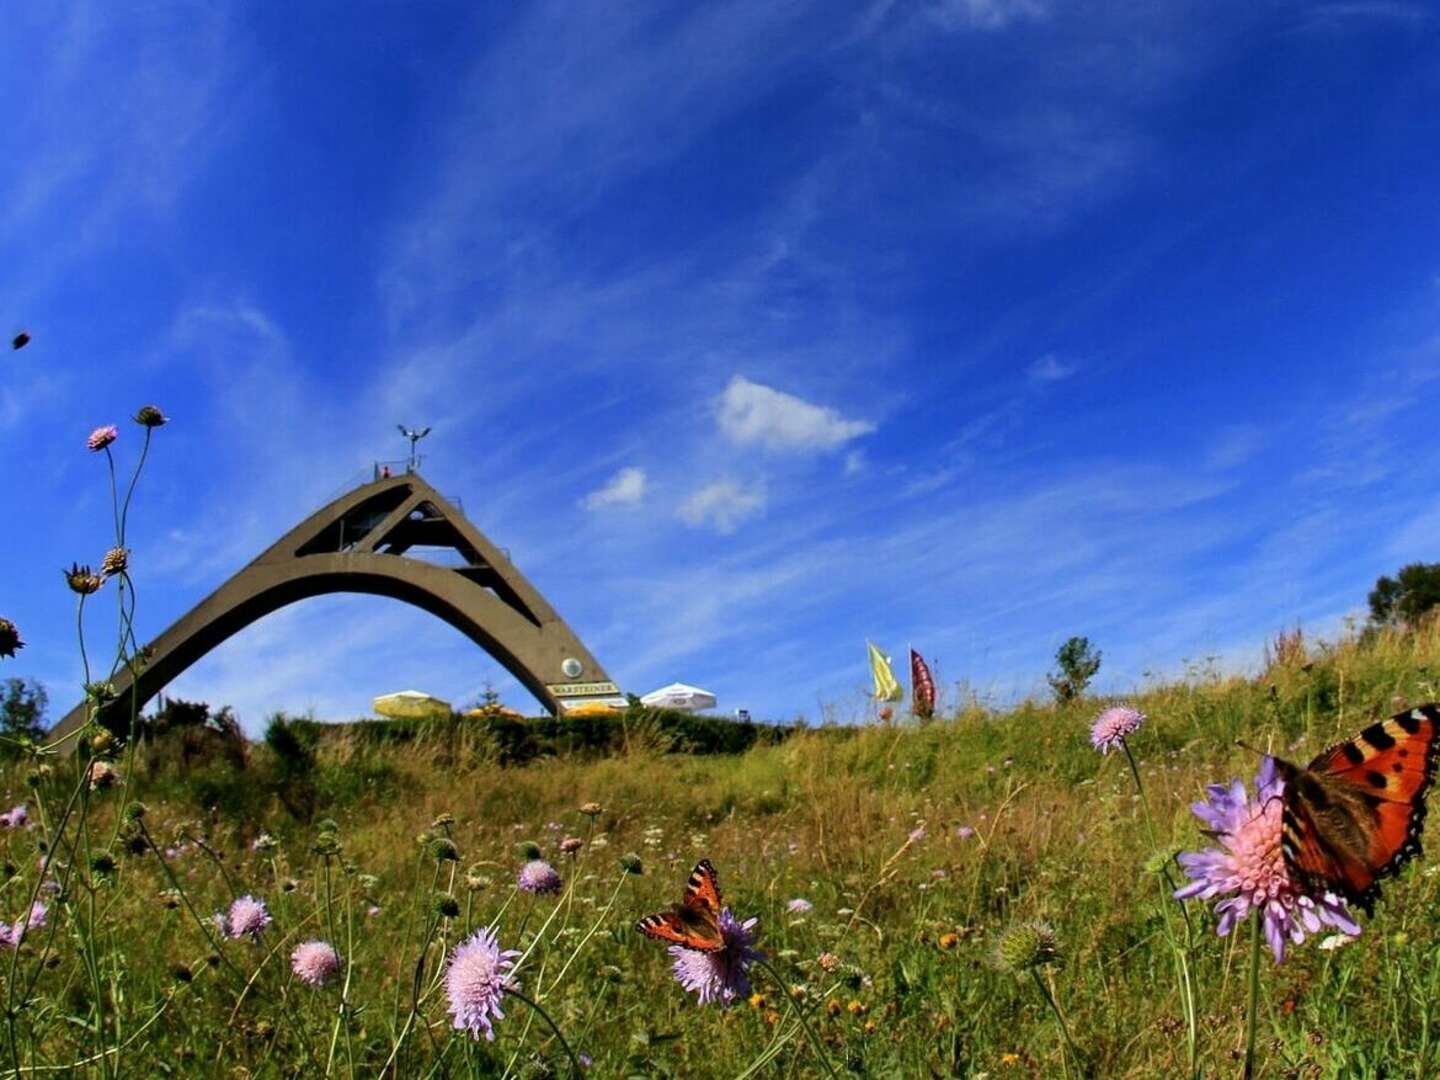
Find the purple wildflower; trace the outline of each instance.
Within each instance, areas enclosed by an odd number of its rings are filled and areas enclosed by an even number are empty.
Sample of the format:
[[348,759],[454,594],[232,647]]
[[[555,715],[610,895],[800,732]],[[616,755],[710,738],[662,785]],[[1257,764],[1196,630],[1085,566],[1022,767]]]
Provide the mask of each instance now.
[[533,859],[525,864],[520,870],[517,877],[518,888],[522,891],[534,894],[558,893],[562,887],[562,879],[556,870],[546,861],[539,859]]
[[1146,722],[1147,718],[1143,712],[1127,706],[1117,706],[1104,710],[1096,719],[1092,727],[1091,736],[1092,746],[1104,755],[1122,747],[1125,739],[1136,731]]
[[309,940],[296,947],[292,954],[291,961],[293,972],[300,980],[313,987],[321,987],[341,970],[344,963],[334,948],[328,943],[318,940]]
[[458,946],[451,955],[446,972],[446,991],[454,1029],[468,1032],[472,1040],[478,1040],[482,1033],[487,1041],[494,1041],[491,1019],[505,1019],[500,1004],[514,960],[520,953],[514,950],[501,951],[494,930],[480,929]]
[[238,898],[233,902],[225,919],[225,933],[233,940],[239,940],[247,936],[258,943],[263,930],[271,923],[272,919],[263,901],[248,894]]
[[28,822],[27,804],[22,803],[15,806],[7,812],[0,815],[0,827],[7,829],[16,829],[23,828]]
[[786,908],[789,913],[799,915],[804,915],[810,913],[813,909],[813,904],[808,899],[800,898],[795,898],[787,902]]
[[39,929],[44,926],[48,915],[48,908],[38,901],[32,904],[28,917],[24,916],[12,926],[0,921],[0,944],[12,949],[18,949],[27,931],[31,929]]
[[569,855],[573,855],[579,852],[583,845],[583,840],[577,837],[571,836],[567,836],[560,842],[560,849],[562,853]]
[[753,948],[757,936],[753,931],[759,920],[753,917],[743,922],[737,921],[728,907],[721,911],[718,922],[725,946],[714,952],[702,952],[675,945],[667,949],[674,961],[673,970],[675,977],[686,991],[696,992],[701,1006],[718,1001],[724,1007],[749,994],[751,987],[747,972],[753,962],[764,958],[764,954]]
[[955,832],[958,839],[965,840],[972,839],[975,835],[975,829],[968,825],[962,825],[957,828]]
[[1218,933],[1224,937],[1255,908],[1264,920],[1263,930],[1278,964],[1284,960],[1286,939],[1297,945],[1326,926],[1356,936],[1361,930],[1342,899],[1329,892],[1311,897],[1289,874],[1281,849],[1283,782],[1277,774],[1273,757],[1265,756],[1255,780],[1256,796],[1252,802],[1242,782],[1207,786],[1208,801],[1194,803],[1191,809],[1223,846],[1196,853],[1182,853],[1176,858],[1192,881],[1175,892],[1176,899],[1209,899],[1222,894],[1230,894],[1214,907],[1219,918]]
[[87,446],[93,453],[103,450],[115,441],[118,437],[118,428],[114,425],[108,425],[95,428],[87,440]]

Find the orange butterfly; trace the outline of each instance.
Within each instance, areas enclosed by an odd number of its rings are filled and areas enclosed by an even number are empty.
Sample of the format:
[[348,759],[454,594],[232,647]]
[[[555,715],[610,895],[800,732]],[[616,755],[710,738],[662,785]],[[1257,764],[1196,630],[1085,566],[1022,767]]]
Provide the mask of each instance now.
[[1331,891],[1371,915],[1381,879],[1395,875],[1409,859],[1421,853],[1420,837],[1426,814],[1426,796],[1435,776],[1440,728],[1440,705],[1430,703],[1369,726],[1353,738],[1323,751],[1306,769],[1275,758],[1277,772],[1283,781],[1282,850],[1289,873],[1309,892]]
[[691,872],[681,901],[669,910],[646,916],[637,922],[636,928],[646,936],[702,952],[718,952],[726,946],[718,923],[722,902],[716,871],[708,859],[702,859]]

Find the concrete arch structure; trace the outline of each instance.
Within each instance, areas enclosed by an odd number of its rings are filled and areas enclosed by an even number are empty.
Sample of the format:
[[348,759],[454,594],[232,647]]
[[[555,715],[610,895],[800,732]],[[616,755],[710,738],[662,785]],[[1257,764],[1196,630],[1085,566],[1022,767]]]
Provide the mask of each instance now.
[[[268,614],[303,599],[338,592],[380,595],[407,602],[445,620],[494,657],[547,708],[557,713],[565,704],[619,695],[605,671],[568,626],[504,554],[416,472],[379,478],[346,493],[304,520],[155,639],[134,683],[125,669],[114,682],[117,698],[102,710],[100,720],[117,732],[127,727],[133,698],[137,710],[180,674],[222,642]],[[83,702],[71,710],[53,732],[62,736],[85,722]],[[406,554],[417,548],[454,552],[451,561],[443,564]]]

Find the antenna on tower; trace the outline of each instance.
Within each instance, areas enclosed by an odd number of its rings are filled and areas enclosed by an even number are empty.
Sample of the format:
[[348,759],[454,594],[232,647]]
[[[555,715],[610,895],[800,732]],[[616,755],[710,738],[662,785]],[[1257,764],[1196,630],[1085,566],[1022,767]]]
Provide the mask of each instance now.
[[410,452],[407,464],[407,473],[415,474],[420,459],[416,449],[418,442],[430,433],[432,428],[427,426],[421,430],[408,429],[402,424],[397,425],[399,432],[410,441]]

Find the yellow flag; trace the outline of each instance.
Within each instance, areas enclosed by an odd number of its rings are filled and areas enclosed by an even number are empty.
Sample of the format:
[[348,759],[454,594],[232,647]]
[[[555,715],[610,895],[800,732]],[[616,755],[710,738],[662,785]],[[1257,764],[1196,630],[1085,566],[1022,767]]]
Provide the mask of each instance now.
[[874,645],[867,641],[867,646],[874,684],[874,697],[880,701],[901,701],[904,696],[903,690],[896,678],[887,657]]

